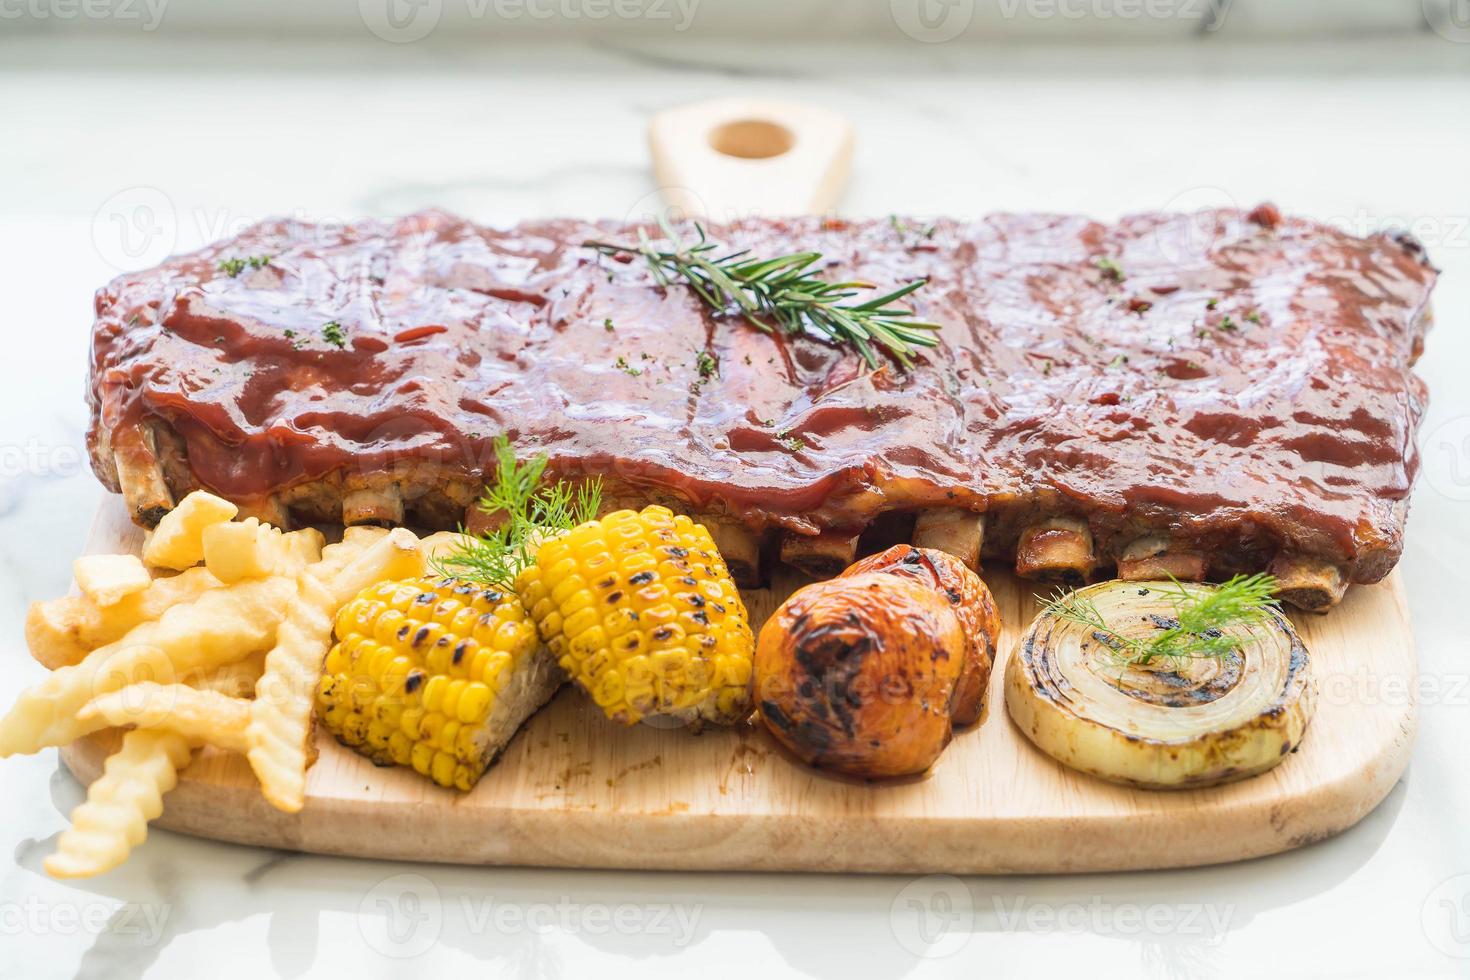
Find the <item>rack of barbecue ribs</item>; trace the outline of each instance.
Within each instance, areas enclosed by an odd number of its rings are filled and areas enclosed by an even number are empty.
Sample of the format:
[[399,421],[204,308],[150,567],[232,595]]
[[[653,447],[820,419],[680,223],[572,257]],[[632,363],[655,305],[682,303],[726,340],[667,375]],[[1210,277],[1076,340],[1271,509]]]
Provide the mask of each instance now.
[[1335,604],[1348,583],[1379,581],[1399,559],[1426,389],[1410,369],[1422,348],[1435,272],[1417,242],[1401,234],[1358,237],[1263,206],[1253,210],[1134,215],[1110,225],[1070,216],[1000,215],[974,221],[759,219],[706,229],[713,240],[759,257],[818,251],[823,275],[888,288],[927,278],[905,302],[943,329],[907,371],[893,361],[871,369],[850,346],[759,330],[735,312],[713,310],[678,280],[662,283],[642,257],[600,255],[586,240],[638,243],[637,228],[559,219],[491,229],[437,211],[342,226],[276,220],[150,270],[120,276],[97,293],[91,364],[89,449],[96,474],[149,526],[192,488],[206,488],[279,525],[330,522],[473,528],[495,436],[549,458],[548,474],[571,480],[601,477],[608,508],[658,501],[705,520],[741,581],[755,583],[777,558],[822,576],[846,566],[860,549],[905,538],[964,558],[1009,561],[1022,576],[1077,581],[1115,570],[1122,579],[1201,579],[1269,569],[1290,601],[1310,609]]

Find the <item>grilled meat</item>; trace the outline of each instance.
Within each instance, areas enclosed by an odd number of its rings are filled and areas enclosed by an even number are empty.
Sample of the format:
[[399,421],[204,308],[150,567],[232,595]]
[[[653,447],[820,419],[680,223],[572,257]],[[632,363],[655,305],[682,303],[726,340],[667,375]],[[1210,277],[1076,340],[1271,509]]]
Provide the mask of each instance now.
[[1417,457],[1413,439],[1427,393],[1409,368],[1421,351],[1435,271],[1407,237],[1357,236],[1262,209],[1134,216],[1109,226],[1073,216],[1001,215],[970,223],[816,219],[750,220],[711,230],[713,238],[760,255],[820,251],[829,275],[889,287],[927,276],[910,300],[921,317],[944,324],[938,348],[921,352],[909,373],[891,364],[870,373],[850,348],[763,333],[736,316],[711,313],[689,289],[660,287],[642,260],[616,261],[581,246],[586,238],[636,241],[635,229],[560,219],[492,230],[437,212],[336,227],[276,221],[151,270],[121,276],[98,293],[91,369],[89,446],[96,473],[146,525],[192,488],[205,487],[276,523],[338,520],[453,528],[473,506],[496,433],[550,457],[550,472],[568,478],[603,476],[613,505],[661,503],[707,520],[737,575],[749,580],[769,552],[824,573],[844,567],[875,528],[959,555],[1014,558],[1021,573],[1081,580],[1115,564],[1126,577],[1219,575],[1271,567],[1287,577],[1290,596],[1308,606],[1331,604],[1347,583],[1379,580],[1397,561]]

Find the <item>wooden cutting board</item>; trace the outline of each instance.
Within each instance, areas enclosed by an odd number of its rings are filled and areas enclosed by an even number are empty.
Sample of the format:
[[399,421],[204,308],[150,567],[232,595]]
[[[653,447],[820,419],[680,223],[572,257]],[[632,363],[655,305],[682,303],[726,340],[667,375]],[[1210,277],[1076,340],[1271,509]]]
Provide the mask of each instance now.
[[[1402,589],[1396,574],[1380,586],[1351,588],[1341,606],[1328,615],[1292,614],[1310,650],[1320,695],[1318,712],[1299,750],[1271,773],[1228,787],[1180,792],[1146,792],[1114,786],[1066,769],[1034,749],[1010,722],[1003,705],[1003,684],[993,682],[983,723],[959,735],[925,777],[875,785],[823,775],[792,760],[758,727],[689,732],[613,725],[572,687],[530,720],[473,792],[465,796],[436,787],[406,769],[380,769],[318,732],[319,760],[310,772],[307,807],[298,815],[283,814],[266,804],[244,759],[210,748],[197,757],[168,796],[158,826],[226,841],[320,853],[443,862],[613,868],[988,873],[1072,872],[1202,865],[1266,855],[1318,841],[1350,828],[1383,799],[1407,765],[1415,728],[1414,702],[1402,693],[1415,690],[1416,662]],[[1006,626],[996,677],[1036,609],[1033,586],[998,568],[985,569]],[[88,553],[137,551],[142,534],[128,522],[118,498],[108,498],[98,514]],[[63,749],[62,757],[77,778],[90,783],[119,739],[103,732]],[[802,580],[788,571],[771,588],[746,594],[756,625]]]

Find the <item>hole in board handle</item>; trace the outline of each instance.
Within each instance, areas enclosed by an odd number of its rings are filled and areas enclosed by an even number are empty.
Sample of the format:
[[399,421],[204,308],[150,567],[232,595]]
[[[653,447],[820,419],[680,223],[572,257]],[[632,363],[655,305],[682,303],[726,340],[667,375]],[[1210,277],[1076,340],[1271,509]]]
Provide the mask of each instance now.
[[794,146],[795,136],[789,129],[777,123],[756,119],[742,119],[722,124],[709,133],[709,143],[716,152],[728,156],[744,159],[769,159],[785,154]]

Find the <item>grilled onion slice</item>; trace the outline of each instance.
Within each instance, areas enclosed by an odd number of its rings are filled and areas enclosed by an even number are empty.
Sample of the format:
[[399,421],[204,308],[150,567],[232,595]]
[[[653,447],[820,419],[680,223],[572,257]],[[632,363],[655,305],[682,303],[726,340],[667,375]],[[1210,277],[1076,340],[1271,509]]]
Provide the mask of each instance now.
[[[1117,637],[1145,639],[1174,623],[1175,605],[1161,589],[1177,595],[1176,583],[1111,581],[1077,591],[1073,597],[1090,602],[1113,636],[1047,609],[1033,622],[1006,671],[1006,701],[1011,718],[1038,748],[1064,764],[1107,780],[1144,788],[1198,788],[1254,776],[1275,766],[1299,743],[1314,711],[1316,694],[1307,651],[1297,633],[1279,612],[1270,609],[1256,623],[1227,626],[1221,631],[1239,640],[1237,648],[1221,658],[1159,659],[1148,665],[1122,662],[1116,651]],[[1193,595],[1214,586],[1183,584]]]

